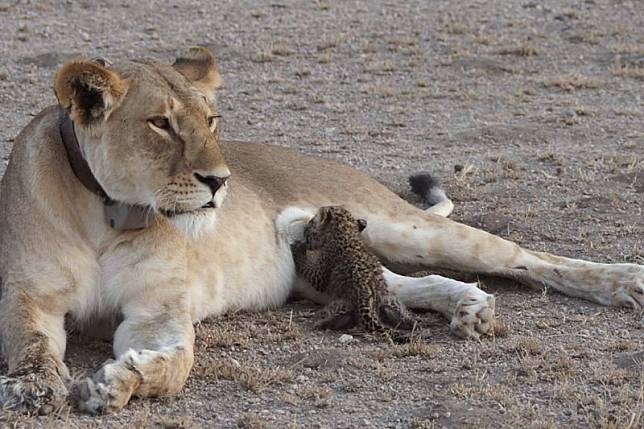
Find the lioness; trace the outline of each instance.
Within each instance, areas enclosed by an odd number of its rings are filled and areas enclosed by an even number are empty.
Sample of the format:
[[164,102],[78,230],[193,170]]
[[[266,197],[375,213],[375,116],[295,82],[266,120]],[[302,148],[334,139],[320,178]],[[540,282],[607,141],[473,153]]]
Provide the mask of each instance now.
[[[3,355],[8,364],[8,373],[0,378],[0,403],[7,408],[48,413],[66,400],[68,372],[63,361],[66,342],[64,323],[66,315],[89,329],[102,319],[121,320],[113,335],[114,360],[108,361],[93,377],[82,382],[79,408],[91,413],[114,412],[125,406],[131,396],[174,395],[181,390],[193,363],[194,321],[235,309],[260,310],[281,305],[295,288],[296,276],[287,238],[275,228],[276,217],[288,224],[322,205],[342,205],[369,223],[362,238],[382,260],[400,267],[429,267],[509,277],[530,285],[545,286],[606,305],[624,305],[640,309],[644,303],[644,266],[632,264],[598,264],[529,251],[493,235],[446,219],[452,205],[446,199],[426,211],[413,207],[367,175],[335,162],[300,155],[287,149],[265,145],[219,141],[213,95],[221,80],[213,55],[204,48],[193,48],[171,66],[152,61],[128,61],[109,66],[90,60],[68,62],[55,74],[54,89],[59,104],[37,115],[16,139],[0,191],[0,275],[2,279],[0,322]],[[387,285],[405,305],[436,310],[450,318],[453,331],[467,338],[490,332],[495,299],[474,285],[440,277],[408,278],[383,268]]]

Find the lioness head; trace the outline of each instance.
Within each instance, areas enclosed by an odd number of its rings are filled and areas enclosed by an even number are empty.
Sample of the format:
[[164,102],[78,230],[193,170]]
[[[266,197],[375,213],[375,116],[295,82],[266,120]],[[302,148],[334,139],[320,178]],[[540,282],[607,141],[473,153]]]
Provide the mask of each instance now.
[[73,121],[82,152],[92,172],[110,198],[123,203],[148,206],[180,227],[200,230],[214,223],[215,209],[224,202],[230,172],[219,149],[218,130],[218,115],[214,109],[214,91],[219,87],[221,80],[214,57],[207,48],[195,47],[177,59],[172,66],[152,61],[125,62],[108,68],[98,61],[84,60],[66,63],[55,76],[54,89],[60,105],[67,109]]

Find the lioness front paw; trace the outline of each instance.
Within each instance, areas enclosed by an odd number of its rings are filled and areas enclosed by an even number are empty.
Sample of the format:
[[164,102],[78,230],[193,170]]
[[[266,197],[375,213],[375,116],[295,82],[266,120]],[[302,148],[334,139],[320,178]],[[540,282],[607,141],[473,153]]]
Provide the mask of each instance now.
[[109,413],[117,411],[125,406],[129,397],[125,400],[119,400],[119,392],[114,390],[114,388],[101,382],[97,382],[87,377],[80,385],[80,396],[79,409],[84,412],[95,415],[98,414]]
[[66,399],[68,395],[68,391],[62,379],[56,374],[27,373],[18,375],[0,376],[0,408],[32,414],[37,414],[44,415],[49,414],[57,410],[66,404]]
[[79,390],[79,409],[83,412],[95,415],[96,414],[112,413],[121,409],[127,404],[140,381],[132,379],[139,376],[129,368],[115,361],[109,361],[91,378],[87,378],[80,383]]
[[458,301],[452,319],[450,326],[452,332],[459,337],[466,339],[479,339],[481,335],[492,335],[494,331],[494,327],[495,297],[480,290],[475,293],[469,292]]

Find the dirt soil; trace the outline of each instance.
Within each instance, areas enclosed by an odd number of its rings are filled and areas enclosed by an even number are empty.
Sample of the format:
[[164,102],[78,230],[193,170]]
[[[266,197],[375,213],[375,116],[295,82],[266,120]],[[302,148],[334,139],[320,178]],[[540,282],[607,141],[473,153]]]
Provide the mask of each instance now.
[[[501,235],[529,248],[598,261],[644,263],[644,4],[638,0],[373,1],[173,1],[41,1],[0,2],[0,154],[5,164],[15,136],[40,109],[56,102],[51,87],[53,73],[65,60],[79,56],[115,58],[151,57],[171,61],[185,45],[206,44],[217,54],[226,83],[218,98],[226,138],[264,141],[347,162],[369,172],[408,198],[407,174],[428,169],[439,175],[457,207],[452,218]],[[133,401],[117,415],[89,417],[70,408],[56,417],[28,417],[0,411],[0,427],[243,427],[550,428],[573,427],[635,428],[644,426],[644,328],[638,312],[603,307],[548,291],[535,291],[509,282],[487,281],[484,287],[497,296],[497,312],[509,329],[508,335],[476,342],[459,340],[450,334],[447,321],[433,313],[418,315],[433,333],[429,342],[397,347],[355,332],[353,341],[341,342],[340,334],[314,331],[318,307],[298,301],[271,312],[232,314],[199,324],[195,367],[182,394],[175,398]],[[78,377],[89,374],[111,355],[111,344],[72,334],[67,357],[68,366]]]

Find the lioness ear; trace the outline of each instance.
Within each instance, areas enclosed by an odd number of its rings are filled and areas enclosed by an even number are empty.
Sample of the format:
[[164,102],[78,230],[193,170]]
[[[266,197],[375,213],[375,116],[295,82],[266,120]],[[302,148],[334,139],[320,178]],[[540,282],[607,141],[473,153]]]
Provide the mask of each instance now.
[[173,67],[187,79],[191,82],[193,86],[203,93],[211,102],[214,97],[214,91],[221,86],[222,81],[214,55],[205,47],[196,46],[191,48],[181,56],[176,59]]
[[358,231],[361,232],[367,227],[367,221],[364,219],[357,219]]
[[54,79],[54,91],[61,106],[69,110],[71,118],[78,124],[84,126],[90,126],[101,120],[105,119],[111,110],[118,105],[127,91],[127,83],[116,74],[96,62],[87,60],[68,62],[58,71]]

